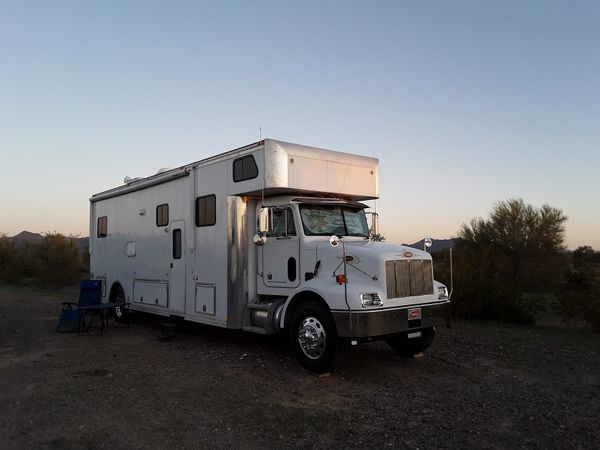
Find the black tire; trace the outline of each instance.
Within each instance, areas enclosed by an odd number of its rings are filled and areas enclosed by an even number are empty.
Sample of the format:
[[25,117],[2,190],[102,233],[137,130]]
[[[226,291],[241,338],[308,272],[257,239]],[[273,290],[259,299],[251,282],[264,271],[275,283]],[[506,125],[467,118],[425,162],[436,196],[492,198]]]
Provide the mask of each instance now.
[[410,357],[427,349],[433,342],[435,335],[435,327],[414,331],[421,331],[421,336],[417,338],[408,339],[408,333],[404,333],[386,338],[386,341],[390,347],[402,356]]
[[[118,307],[113,308],[113,317],[117,322],[122,323],[127,323],[129,320],[129,312],[128,308]],[[112,294],[110,298],[111,303],[121,303],[126,301],[124,291],[120,286],[114,289]]]
[[328,310],[317,302],[311,301],[300,305],[295,311],[292,318],[289,330],[290,345],[297,359],[306,370],[316,373],[324,373],[330,368],[335,359],[338,343],[336,326]]

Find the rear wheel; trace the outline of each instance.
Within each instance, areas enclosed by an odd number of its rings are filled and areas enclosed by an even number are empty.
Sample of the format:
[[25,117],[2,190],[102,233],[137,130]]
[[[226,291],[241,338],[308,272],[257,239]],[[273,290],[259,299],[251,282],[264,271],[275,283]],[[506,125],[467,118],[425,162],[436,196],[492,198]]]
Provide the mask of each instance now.
[[309,371],[317,373],[323,373],[327,371],[334,361],[337,350],[337,332],[334,322],[328,310],[318,303],[312,301],[300,305],[294,313],[292,319],[290,329],[290,342],[295,355],[302,366]]
[[[118,322],[125,323],[129,318],[128,309],[121,306],[116,306],[113,310],[113,315],[114,319]],[[122,303],[126,301],[124,292],[121,287],[117,287],[113,292],[110,299],[111,303]]]
[[399,335],[392,336],[387,338],[386,341],[391,348],[403,356],[410,357],[427,349],[433,342],[435,335],[435,327],[419,330],[415,330],[421,332],[421,336],[412,338],[408,338],[413,332],[404,333]]

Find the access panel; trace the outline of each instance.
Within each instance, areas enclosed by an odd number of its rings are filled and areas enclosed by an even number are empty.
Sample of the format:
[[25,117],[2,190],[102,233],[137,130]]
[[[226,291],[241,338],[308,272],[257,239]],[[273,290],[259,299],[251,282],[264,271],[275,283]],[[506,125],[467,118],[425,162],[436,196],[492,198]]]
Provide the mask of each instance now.
[[214,283],[197,283],[195,291],[195,312],[210,315],[215,315],[216,291],[216,287]]
[[167,307],[168,305],[168,282],[164,280],[134,279],[133,302],[145,305]]

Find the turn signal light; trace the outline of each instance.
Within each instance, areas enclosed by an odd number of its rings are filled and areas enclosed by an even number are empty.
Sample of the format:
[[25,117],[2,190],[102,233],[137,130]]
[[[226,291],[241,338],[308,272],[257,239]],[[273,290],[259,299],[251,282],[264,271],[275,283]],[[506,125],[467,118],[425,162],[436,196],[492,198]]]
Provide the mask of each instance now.
[[338,274],[340,275],[336,275],[336,282],[340,284],[346,283],[347,281],[346,275],[344,274]]

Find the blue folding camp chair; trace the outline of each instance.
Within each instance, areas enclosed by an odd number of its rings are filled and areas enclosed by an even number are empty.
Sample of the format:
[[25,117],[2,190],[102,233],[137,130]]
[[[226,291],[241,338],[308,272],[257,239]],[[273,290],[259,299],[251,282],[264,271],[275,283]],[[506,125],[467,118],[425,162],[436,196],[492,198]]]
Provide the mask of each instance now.
[[[100,305],[102,296],[102,280],[83,280],[80,285],[80,291],[79,298],[77,303],[71,302],[62,302],[63,308],[60,315],[56,331],[59,332],[75,332],[88,331],[96,315],[85,308],[95,305]],[[99,319],[104,322],[101,314]],[[101,323],[102,329],[104,328],[104,323]],[[86,317],[89,317],[89,321],[86,322]]]

